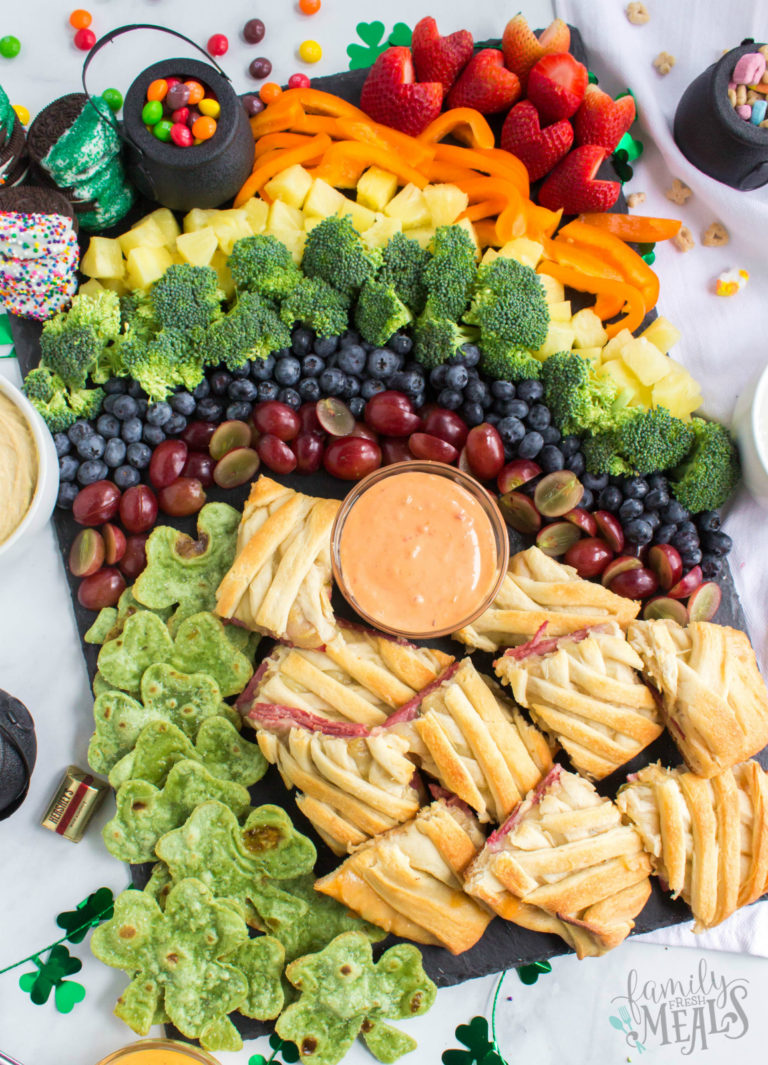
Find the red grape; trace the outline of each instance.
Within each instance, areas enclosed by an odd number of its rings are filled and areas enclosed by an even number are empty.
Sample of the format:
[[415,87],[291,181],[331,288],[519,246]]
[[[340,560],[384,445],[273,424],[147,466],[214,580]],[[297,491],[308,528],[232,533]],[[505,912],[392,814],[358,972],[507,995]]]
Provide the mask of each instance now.
[[188,478],[194,478],[200,481],[203,486],[207,487],[214,483],[213,472],[216,462],[207,452],[200,452],[197,451],[189,453],[187,460],[181,472],[181,476]]
[[540,513],[546,517],[560,517],[577,507],[583,495],[583,487],[577,477],[572,471],[564,469],[549,473],[537,483],[534,493],[534,501]]
[[682,602],[665,596],[656,596],[648,600],[643,611],[643,619],[648,620],[672,620],[683,626],[687,624],[689,620],[688,610]]
[[536,546],[550,557],[557,557],[565,554],[570,547],[579,541],[581,534],[579,528],[574,524],[568,521],[559,521],[546,526],[539,531],[536,538]]
[[437,437],[450,444],[459,451],[465,444],[469,430],[467,425],[459,415],[453,411],[444,408],[434,407],[427,413],[422,409],[423,424],[422,428],[424,432]]
[[324,438],[320,433],[302,431],[293,444],[297,462],[296,466],[297,472],[312,473],[317,471],[321,468],[325,444]]
[[120,570],[127,579],[134,580],[144,570],[146,563],[146,542],[149,535],[144,533],[128,536],[126,543],[126,551],[119,564]]
[[316,404],[316,415],[321,428],[333,436],[339,437],[350,435],[355,425],[355,418],[348,406],[340,399],[335,396],[319,400]]
[[260,433],[273,435],[282,441],[291,441],[300,433],[301,421],[298,414],[288,405],[276,400],[260,402],[253,408],[252,417],[254,426]]
[[691,622],[711,621],[716,614],[721,602],[722,594],[720,586],[715,582],[710,581],[700,584],[691,594],[688,604],[688,615]]
[[105,560],[108,565],[113,565],[123,557],[126,549],[126,538],[124,532],[116,525],[109,523],[104,525],[101,531],[104,539],[105,547]]
[[80,489],[73,503],[72,511],[74,520],[79,524],[89,526],[96,526],[112,520],[117,513],[121,494],[117,487],[113,482],[106,480],[100,480]]
[[659,587],[656,575],[649,569],[643,566],[633,569],[628,569],[614,577],[609,586],[610,591],[627,598],[636,599],[647,598],[655,594]]
[[220,424],[211,438],[208,451],[211,457],[218,461],[234,449],[247,447],[251,446],[252,434],[251,426],[241,420],[228,420]]
[[348,434],[343,434],[362,439],[367,439],[372,441],[377,444],[379,440],[379,435],[376,431],[360,421],[355,421],[354,426]]
[[616,516],[609,512],[604,510],[599,510],[594,512],[594,519],[601,535],[611,547],[614,552],[619,553],[624,549],[625,538],[621,524]]
[[408,445],[411,451],[416,458],[452,464],[457,460],[459,452],[452,444],[436,436],[423,432],[412,433],[408,440]]
[[216,430],[216,423],[200,421],[190,421],[181,434],[180,438],[188,447],[192,451],[203,451],[207,452],[211,438]]
[[541,517],[530,498],[523,493],[514,490],[500,496],[498,502],[499,508],[506,523],[518,532],[532,535],[540,529],[542,524]]
[[311,432],[322,433],[323,430],[317,415],[317,404],[312,402],[308,402],[301,405],[298,412],[301,428],[301,432]]
[[249,447],[241,447],[227,452],[218,462],[213,472],[214,481],[222,488],[234,488],[246,483],[251,480],[259,468],[260,460],[257,451]]
[[115,606],[126,587],[126,581],[119,570],[109,567],[105,567],[83,579],[78,587],[77,594],[78,601],[84,608],[95,611],[110,606]]
[[352,437],[332,439],[325,452],[323,464],[327,472],[343,480],[358,480],[379,467],[382,460],[382,451],[376,443],[362,438]]
[[613,551],[604,541],[596,538],[592,537],[580,540],[566,551],[564,560],[566,564],[574,567],[581,578],[589,578],[599,575],[605,568],[613,556]]
[[473,475],[473,471],[469,463],[467,444],[460,450],[457,466],[463,472],[469,475]]
[[386,466],[399,462],[412,460],[414,457],[408,445],[408,441],[403,438],[389,438],[385,437],[380,441],[380,445],[382,454],[382,464]]
[[679,582],[683,574],[683,565],[681,556],[677,549],[669,544],[658,544],[651,547],[648,554],[648,564],[657,576],[661,588],[667,591]]
[[622,555],[609,562],[602,573],[601,578],[601,582],[604,587],[608,587],[615,576],[626,571],[641,568],[642,564],[638,557],[627,555]]
[[540,466],[531,460],[527,459],[516,459],[504,466],[497,477],[497,487],[501,494],[514,490],[540,475],[542,471]]
[[100,569],[105,559],[105,543],[101,534],[92,528],[84,528],[77,534],[71,546],[69,554],[69,570],[75,577],[88,577]]
[[504,450],[501,438],[495,427],[489,423],[483,423],[472,428],[468,434],[466,444],[466,456],[472,473],[481,480],[489,480],[496,477],[504,467]]
[[260,439],[257,446],[258,455],[263,463],[271,470],[277,473],[288,474],[294,471],[297,465],[296,455],[289,445],[273,433],[265,433]]
[[688,571],[667,593],[669,597],[677,599],[688,598],[702,582],[703,578],[701,567],[697,565]]
[[158,444],[151,456],[149,467],[149,480],[155,488],[162,488],[174,481],[182,472],[189,453],[188,446],[181,440],[174,440],[168,439]]
[[378,432],[389,436],[400,437],[408,436],[420,427],[421,419],[415,412],[410,399],[404,393],[391,390],[386,390],[375,395],[368,400],[365,409],[365,421]]
[[120,501],[120,518],[125,529],[132,533],[140,533],[149,530],[155,523],[158,511],[158,503],[157,498],[151,488],[146,485],[139,484],[128,488],[124,493]]
[[583,531],[587,536],[594,537],[597,533],[597,525],[593,515],[583,508],[577,507],[563,515],[564,519]]
[[183,476],[159,491],[158,496],[159,505],[163,512],[171,516],[186,516],[198,512],[206,501],[206,494],[199,479],[192,477]]

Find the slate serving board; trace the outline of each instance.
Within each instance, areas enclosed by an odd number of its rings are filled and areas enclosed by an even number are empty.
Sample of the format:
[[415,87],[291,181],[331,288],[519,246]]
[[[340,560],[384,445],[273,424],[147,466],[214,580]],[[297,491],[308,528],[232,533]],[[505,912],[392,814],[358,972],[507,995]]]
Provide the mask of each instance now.
[[[533,932],[496,918],[473,949],[454,957],[445,948],[422,946],[425,969],[438,986],[447,986],[571,951],[558,936]],[[296,807],[292,793],[287,792],[276,769],[272,766],[264,778],[251,789],[253,804],[274,803],[286,809],[299,830],[310,836],[318,848],[317,874],[322,876],[340,863]],[[689,920],[690,910],[683,902],[670,899],[652,877],[653,893],[637,920],[633,935]],[[673,766],[681,762],[680,754],[666,731],[658,740],[620,770],[598,784],[599,793],[613,797],[627,775],[656,760]],[[297,490],[316,495],[343,499],[350,486],[322,472],[308,476],[278,475],[267,472],[273,478]],[[23,373],[38,364],[40,326],[33,321],[11,318],[15,346]],[[746,621],[728,564],[719,580],[723,595],[716,621],[746,631]],[[332,92],[357,104],[367,71],[359,69],[313,80],[313,87]],[[65,564],[72,542],[80,528],[74,521],[70,512],[55,509],[53,521]],[[66,569],[80,639],[93,622],[94,614],[78,605],[76,595],[78,582]],[[250,486],[227,491],[214,486],[207,490],[207,501],[222,501],[241,509]],[[236,1014],[233,1019],[244,1038],[252,1038],[272,1030],[272,1024],[253,1021]],[[195,535],[195,518],[162,518],[163,522]],[[95,675],[98,647],[82,643],[90,678]],[[335,588],[332,603],[337,614],[354,619],[355,615]],[[586,54],[580,34],[572,28],[571,50],[580,61],[586,62]],[[131,868],[134,881],[140,888],[146,883],[152,866],[148,864]],[[459,657],[462,646],[446,638],[427,642]],[[532,541],[509,529],[511,553],[528,547]],[[491,673],[492,655],[476,651],[472,658],[481,670]],[[269,653],[274,644],[265,638],[259,646],[259,658]],[[153,207],[145,203],[132,211],[130,221]],[[376,954],[398,940],[391,936],[373,949]],[[768,747],[756,757],[768,770]],[[501,46],[499,41],[477,43],[476,48]],[[604,177],[615,178],[608,163]],[[627,210],[623,195],[616,208]],[[497,134],[502,120],[495,120]],[[115,232],[124,230],[125,221]]]

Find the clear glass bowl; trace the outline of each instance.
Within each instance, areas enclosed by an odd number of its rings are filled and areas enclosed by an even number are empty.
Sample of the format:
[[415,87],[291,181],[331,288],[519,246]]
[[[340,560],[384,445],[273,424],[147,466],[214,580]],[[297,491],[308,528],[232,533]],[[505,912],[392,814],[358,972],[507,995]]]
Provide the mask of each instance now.
[[[448,635],[470,624],[486,610],[496,596],[506,573],[509,559],[509,543],[506,524],[493,497],[476,479],[456,467],[434,461],[404,461],[378,469],[359,481],[345,498],[334,522],[331,541],[332,567],[335,581],[348,603],[370,625],[385,632],[410,639],[429,639]],[[496,549],[496,563],[495,578],[490,589],[468,616],[449,625],[426,631],[412,631],[400,626],[395,629],[363,610],[345,581],[341,557],[341,538],[346,519],[361,496],[373,486],[386,479],[398,476],[403,473],[425,473],[443,477],[467,491],[480,505],[490,524]]]
[[198,1047],[185,1043],[173,1040],[161,1039],[144,1039],[133,1043],[116,1051],[101,1061],[97,1065],[115,1065],[133,1054],[138,1056],[144,1052],[168,1050],[174,1052],[174,1056],[182,1057],[190,1065],[220,1065],[219,1061]]

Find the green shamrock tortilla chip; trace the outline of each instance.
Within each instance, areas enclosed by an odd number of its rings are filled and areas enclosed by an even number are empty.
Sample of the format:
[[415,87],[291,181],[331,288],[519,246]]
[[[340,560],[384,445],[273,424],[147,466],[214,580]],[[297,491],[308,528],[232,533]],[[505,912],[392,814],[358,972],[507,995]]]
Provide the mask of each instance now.
[[97,671],[93,679],[92,686],[92,690],[95,698],[104,693],[118,691],[120,690],[106,681],[101,673]]
[[262,637],[260,633],[253,632],[237,624],[231,623],[224,623],[224,631],[227,638],[236,650],[245,655],[249,662],[253,662],[257,648]]
[[[118,601],[117,607],[108,607],[102,608],[93,624],[84,636],[85,643],[102,644],[119,636],[122,632],[126,620],[136,612],[147,609],[134,598],[132,588],[128,587],[123,592]],[[171,614],[170,608],[152,611],[165,622]]]
[[245,1001],[238,1008],[239,1012],[252,1019],[264,1020],[276,1018],[282,1010],[284,1003],[284,994],[281,981],[285,960],[285,953],[282,944],[271,936],[265,935],[249,939],[237,948],[235,952],[227,956],[227,962],[237,967],[245,974],[248,984],[248,993]]
[[127,618],[121,634],[103,644],[98,657],[98,668],[104,679],[117,688],[128,691],[139,689],[144,671],[156,663],[171,663],[175,646],[165,623],[151,611],[142,610]]
[[173,766],[162,789],[144,780],[129,780],[119,788],[116,797],[116,815],[104,826],[103,837],[107,848],[114,857],[133,864],[154,860],[156,845],[160,837],[184,824],[196,807],[211,800],[216,800],[240,816],[249,809],[250,799],[247,789],[237,783],[216,779],[198,762],[183,760]]
[[95,620],[83,636],[83,640],[87,643],[101,645],[108,639],[117,622],[117,609],[114,607],[104,607],[99,612]]
[[207,673],[217,681],[223,697],[239,694],[245,687],[253,673],[253,668],[249,660],[235,648],[225,634],[225,627],[219,618],[208,612],[199,612],[185,619],[179,626],[173,646],[171,661],[176,668],[189,672],[196,670]]
[[154,865],[149,880],[142,890],[156,900],[161,909],[165,909],[168,894],[173,885],[173,880],[170,872],[164,862],[158,860]]
[[170,1020],[186,1038],[199,1039],[209,1050],[240,1048],[242,1043],[227,1015],[249,999],[248,978],[237,965],[224,960],[248,940],[248,929],[237,911],[214,899],[202,882],[190,878],[175,885],[169,892],[164,912],[148,893],[127,889],[115,901],[114,916],[92,933],[91,948],[95,956],[107,965],[124,970],[132,979],[120,998],[114,1012],[138,1034],[147,1035],[159,1011],[164,1010]]

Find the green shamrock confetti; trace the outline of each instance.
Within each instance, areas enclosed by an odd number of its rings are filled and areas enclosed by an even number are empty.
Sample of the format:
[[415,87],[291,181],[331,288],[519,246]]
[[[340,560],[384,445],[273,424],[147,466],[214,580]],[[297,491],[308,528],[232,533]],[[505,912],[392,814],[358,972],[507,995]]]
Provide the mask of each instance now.
[[349,65],[349,70],[365,69],[371,66],[382,52],[392,46],[410,46],[412,37],[412,31],[405,23],[397,23],[389,35],[385,37],[385,26],[380,20],[369,23],[361,22],[356,25],[357,36],[363,41],[363,46],[356,43],[349,44],[346,50],[350,60]]
[[551,964],[548,960],[544,960],[521,966],[516,969],[519,978],[523,984],[530,985],[536,983],[540,975],[551,972],[552,968]]
[[76,944],[82,942],[90,928],[95,927],[102,921],[112,918],[114,898],[111,889],[102,887],[77,904],[74,910],[61,912],[56,919],[56,924],[67,932],[66,939],[70,942]]
[[627,161],[632,162],[636,160],[643,154],[644,148],[643,142],[638,139],[633,137],[630,132],[626,132],[622,137],[617,146],[617,152],[622,151],[626,152]]
[[78,982],[65,980],[66,977],[78,972],[82,967],[82,962],[77,958],[71,956],[67,947],[62,944],[57,944],[51,950],[45,962],[38,954],[30,959],[36,966],[38,971],[23,974],[20,978],[19,985],[30,997],[34,1004],[41,1005],[47,1002],[53,990],[56,1009],[62,1013],[69,1013],[77,1003],[85,998],[85,988]]
[[[284,1065],[294,1065],[299,1059],[299,1051],[295,1044],[289,1041],[282,1039],[274,1032],[269,1038],[269,1042],[272,1052],[269,1058],[261,1054],[252,1055],[247,1065]],[[277,1057],[278,1053],[282,1056],[283,1062]]]
[[639,244],[638,247],[639,252],[644,261],[650,266],[654,263],[656,258],[655,251],[655,242]]
[[467,1049],[450,1049],[443,1052],[442,1058],[443,1065],[506,1065],[504,1060],[489,1033],[488,1020],[482,1016],[476,1016],[467,1024],[459,1025],[455,1030],[456,1039]]
[[588,73],[588,84],[599,84],[599,80],[597,75],[593,71],[589,70]]

